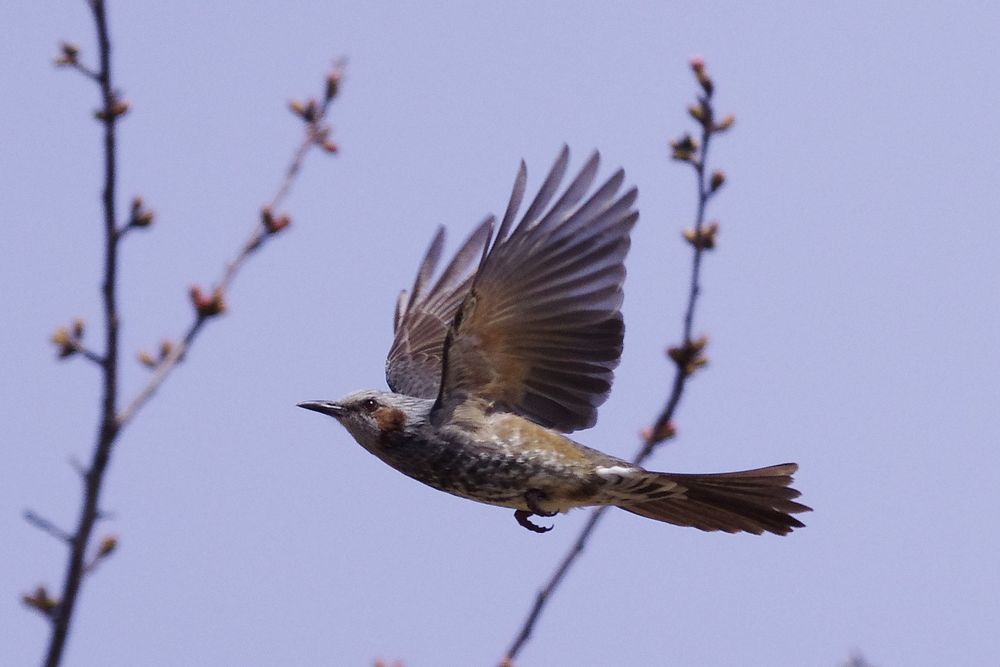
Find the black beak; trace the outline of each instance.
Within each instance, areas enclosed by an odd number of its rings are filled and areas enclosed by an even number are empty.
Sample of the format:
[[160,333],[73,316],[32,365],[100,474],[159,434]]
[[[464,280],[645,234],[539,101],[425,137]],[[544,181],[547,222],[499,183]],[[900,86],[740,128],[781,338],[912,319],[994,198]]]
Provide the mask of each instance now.
[[318,412],[332,417],[339,418],[345,414],[346,408],[336,402],[330,401],[308,401],[297,404],[299,407]]

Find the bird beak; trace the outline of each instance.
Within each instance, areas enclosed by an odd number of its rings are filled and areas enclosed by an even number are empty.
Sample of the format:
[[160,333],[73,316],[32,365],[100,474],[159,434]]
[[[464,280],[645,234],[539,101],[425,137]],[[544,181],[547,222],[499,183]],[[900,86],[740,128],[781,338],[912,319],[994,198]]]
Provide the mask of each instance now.
[[344,415],[347,409],[335,402],[329,401],[308,401],[297,404],[299,407],[318,412],[338,419]]

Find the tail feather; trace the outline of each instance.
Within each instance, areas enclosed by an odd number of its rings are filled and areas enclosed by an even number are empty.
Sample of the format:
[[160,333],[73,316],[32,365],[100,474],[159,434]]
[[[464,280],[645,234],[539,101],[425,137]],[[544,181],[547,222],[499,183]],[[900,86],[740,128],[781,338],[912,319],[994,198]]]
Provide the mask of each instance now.
[[793,500],[801,494],[789,486],[797,466],[794,462],[758,469],[730,473],[704,474],[649,473],[658,481],[668,483],[673,489],[671,496],[619,504],[619,508],[645,517],[678,525],[694,527],[704,531],[745,532],[756,534],[767,532],[784,535],[805,525],[791,515],[812,509]]

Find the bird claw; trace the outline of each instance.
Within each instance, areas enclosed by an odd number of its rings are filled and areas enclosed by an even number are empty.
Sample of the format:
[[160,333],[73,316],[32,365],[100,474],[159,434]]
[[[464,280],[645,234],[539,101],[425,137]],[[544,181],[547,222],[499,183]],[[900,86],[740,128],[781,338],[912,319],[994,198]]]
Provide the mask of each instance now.
[[515,518],[521,526],[533,532],[540,533],[544,533],[552,530],[552,527],[542,527],[530,521],[530,517],[534,515],[545,517],[550,517],[554,516],[558,513],[554,511],[546,511],[541,508],[539,503],[546,499],[546,493],[537,489],[530,489],[524,493],[524,501],[529,510],[515,510]]
[[553,517],[558,513],[554,511],[545,511],[540,508],[539,502],[548,498],[544,492],[536,489],[529,489],[524,495],[525,503],[532,514],[544,517]]
[[545,533],[551,531],[552,527],[546,527],[540,526],[532,522],[530,518],[535,513],[523,510],[516,510],[514,514],[515,518],[519,525],[535,533]]

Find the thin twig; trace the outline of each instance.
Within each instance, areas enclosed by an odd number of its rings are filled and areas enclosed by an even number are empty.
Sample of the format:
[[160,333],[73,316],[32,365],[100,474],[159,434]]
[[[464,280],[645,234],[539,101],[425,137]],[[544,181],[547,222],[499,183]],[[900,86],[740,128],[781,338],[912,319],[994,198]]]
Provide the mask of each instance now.
[[[702,82],[705,93],[699,100],[706,115],[702,124],[701,144],[693,158],[687,161],[694,167],[698,192],[698,201],[694,228],[693,257],[688,298],[684,316],[682,334],[685,347],[691,347],[695,311],[700,289],[701,258],[706,246],[701,241],[705,219],[706,206],[715,191],[706,181],[706,168],[710,138],[717,128],[714,124],[711,102],[712,85]],[[602,506],[592,510],[589,518],[544,585],[537,594],[531,607],[500,664],[503,667],[510,667],[530,637],[541,614],[572,566],[584,550],[589,540],[608,507]],[[654,423],[644,436],[642,445],[631,461],[641,465],[652,453],[657,445],[667,439],[667,433],[691,372],[684,364],[677,363],[669,397]],[[700,82],[704,75],[696,66],[695,70]]]
[[68,544],[72,543],[72,537],[69,533],[55,525],[54,523],[47,519],[30,510],[26,510],[23,515],[25,520],[39,529]]
[[78,339],[71,342],[74,351],[103,369],[104,363],[104,357],[86,347]]
[[100,83],[101,79],[99,73],[92,70],[78,62],[73,62],[70,66],[80,72],[80,73],[96,82]]

